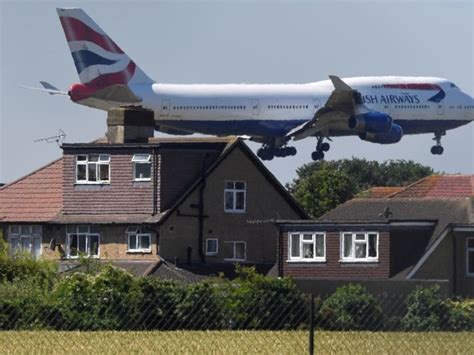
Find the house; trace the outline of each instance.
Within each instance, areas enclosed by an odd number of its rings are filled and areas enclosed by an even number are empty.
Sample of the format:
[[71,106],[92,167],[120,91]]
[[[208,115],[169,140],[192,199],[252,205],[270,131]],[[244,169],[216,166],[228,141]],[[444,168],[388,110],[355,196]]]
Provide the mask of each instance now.
[[150,113],[144,110],[118,109],[109,112],[107,137],[90,143],[62,144],[63,156],[26,176],[0,188],[0,227],[12,250],[22,248],[30,251],[33,256],[61,261],[61,268],[66,270],[78,265],[73,261],[82,256],[113,262],[139,274],[159,274],[162,265],[192,268],[197,272],[210,274],[233,270],[235,263],[256,265],[264,271],[270,269],[276,262],[276,226],[252,221],[307,218],[305,213],[286,190],[245,144],[242,140],[234,137],[213,138],[203,137],[152,138],[154,128],[145,125]]
[[404,188],[375,188],[365,193],[362,198],[355,198],[332,210],[316,220],[296,221],[279,221],[279,276],[292,276],[303,289],[315,292],[329,292],[343,283],[352,282],[363,283],[374,292],[407,293],[417,285],[438,284],[445,293],[473,297],[474,291],[474,176],[452,175],[432,175]]

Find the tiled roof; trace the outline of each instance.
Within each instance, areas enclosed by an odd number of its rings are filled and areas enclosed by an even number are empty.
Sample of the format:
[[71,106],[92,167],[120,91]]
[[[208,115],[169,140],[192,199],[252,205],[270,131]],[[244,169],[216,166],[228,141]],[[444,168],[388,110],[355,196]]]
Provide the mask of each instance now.
[[0,188],[0,222],[4,221],[13,222],[45,222],[51,220],[60,212],[62,205],[62,198],[63,160],[61,158],[37,170],[26,176]]
[[362,192],[358,197],[369,198],[383,198],[388,197],[394,194],[399,192],[405,188],[402,187],[373,187],[368,190]]
[[474,196],[474,175],[431,175],[412,184],[402,190],[391,195],[390,197],[401,198],[448,198],[469,197]]

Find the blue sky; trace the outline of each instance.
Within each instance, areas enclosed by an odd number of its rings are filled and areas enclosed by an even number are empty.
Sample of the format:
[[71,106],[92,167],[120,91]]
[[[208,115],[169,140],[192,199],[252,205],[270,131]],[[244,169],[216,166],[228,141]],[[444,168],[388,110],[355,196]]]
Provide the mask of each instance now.
[[[38,168],[61,155],[61,151],[56,144],[34,143],[36,139],[57,135],[60,128],[67,133],[66,142],[87,142],[103,135],[106,128],[106,113],[74,104],[67,99],[23,89],[18,85],[37,86],[38,80],[46,80],[63,89],[79,81],[55,10],[59,6],[80,6],[125,50],[144,71],[158,82],[174,83],[302,83],[323,80],[330,74],[342,76],[385,75],[413,75],[445,77],[453,81],[465,92],[474,95],[474,3],[469,1],[277,1],[168,1],[0,1],[0,78],[0,182],[9,182]],[[390,159],[410,159],[448,173],[474,173],[474,123],[449,132],[443,139],[444,156],[431,156],[432,135],[405,136],[399,144],[383,146],[364,142],[355,137],[335,138],[326,159],[335,159],[357,157],[382,161]],[[296,168],[309,161],[316,140],[311,138],[296,144],[298,155],[265,163],[283,184],[295,177]],[[250,142],[254,152],[259,146]]]

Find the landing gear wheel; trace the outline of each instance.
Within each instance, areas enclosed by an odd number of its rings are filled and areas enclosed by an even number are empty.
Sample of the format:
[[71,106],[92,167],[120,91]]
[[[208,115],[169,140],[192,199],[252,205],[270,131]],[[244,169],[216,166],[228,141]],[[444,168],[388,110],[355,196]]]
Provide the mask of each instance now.
[[257,156],[261,158],[263,160],[272,160],[274,156],[274,153],[272,149],[266,148],[259,148],[257,151]]
[[329,151],[330,147],[330,144],[326,142],[324,143],[322,143],[320,149],[321,151],[325,152]]
[[439,155],[443,154],[444,150],[442,146],[441,145],[441,137],[445,135],[447,133],[443,132],[435,132],[435,137],[432,139],[436,141],[436,145],[431,148],[431,153],[435,155]]
[[434,155],[442,155],[444,151],[444,148],[443,147],[439,145],[436,145],[431,148],[431,153]]
[[314,161],[316,161],[323,160],[324,158],[324,152],[318,150],[318,151],[313,152],[311,156]]

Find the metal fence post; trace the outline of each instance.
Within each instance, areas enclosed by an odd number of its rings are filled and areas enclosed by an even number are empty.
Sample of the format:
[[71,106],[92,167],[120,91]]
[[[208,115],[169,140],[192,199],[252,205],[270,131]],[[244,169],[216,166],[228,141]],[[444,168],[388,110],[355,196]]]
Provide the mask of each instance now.
[[310,294],[310,305],[309,318],[310,316],[309,323],[309,353],[310,355],[314,355],[314,294]]

